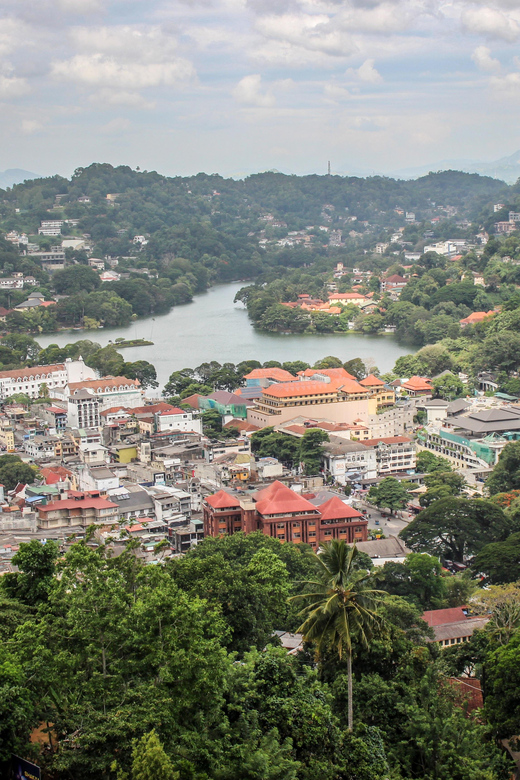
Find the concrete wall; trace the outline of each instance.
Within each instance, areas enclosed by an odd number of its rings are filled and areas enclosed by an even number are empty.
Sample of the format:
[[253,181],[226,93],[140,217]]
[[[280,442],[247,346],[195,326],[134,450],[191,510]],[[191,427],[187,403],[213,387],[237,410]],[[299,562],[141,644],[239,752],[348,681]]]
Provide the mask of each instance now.
[[255,407],[248,409],[247,419],[249,423],[263,427],[278,425],[299,416],[305,416],[312,419],[320,419],[335,422],[353,423],[355,419],[360,419],[367,424],[370,416],[370,400],[349,401],[281,407],[280,414],[267,415],[256,411]]

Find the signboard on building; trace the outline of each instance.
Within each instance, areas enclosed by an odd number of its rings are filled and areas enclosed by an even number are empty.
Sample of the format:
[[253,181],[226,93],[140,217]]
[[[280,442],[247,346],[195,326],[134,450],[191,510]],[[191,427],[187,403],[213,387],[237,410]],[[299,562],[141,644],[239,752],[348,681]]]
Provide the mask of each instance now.
[[13,780],[41,780],[41,772],[40,767],[20,757],[13,754],[12,757],[12,776]]

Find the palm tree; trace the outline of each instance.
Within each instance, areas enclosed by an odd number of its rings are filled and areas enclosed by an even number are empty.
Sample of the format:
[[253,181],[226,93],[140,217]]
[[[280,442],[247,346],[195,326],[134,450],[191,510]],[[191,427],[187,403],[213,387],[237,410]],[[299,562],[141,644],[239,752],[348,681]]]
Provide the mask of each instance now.
[[306,618],[298,630],[307,640],[316,642],[318,657],[324,646],[332,646],[337,650],[340,660],[345,653],[347,659],[348,687],[348,729],[352,732],[353,724],[352,672],[352,642],[354,638],[367,648],[375,628],[381,628],[383,619],[375,610],[377,603],[385,592],[370,588],[369,575],[367,571],[356,568],[356,559],[359,553],[355,544],[351,549],[341,540],[333,540],[320,546],[319,554],[312,552],[317,572],[316,580],[303,583],[305,591],[290,600],[302,599],[307,603],[299,614]]

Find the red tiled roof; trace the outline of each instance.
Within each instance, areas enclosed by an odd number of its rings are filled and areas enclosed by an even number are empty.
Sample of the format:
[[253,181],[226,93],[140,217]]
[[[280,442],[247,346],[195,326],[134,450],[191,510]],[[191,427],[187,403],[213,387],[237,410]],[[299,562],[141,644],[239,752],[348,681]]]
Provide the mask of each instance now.
[[412,441],[411,437],[401,436],[394,436],[390,437],[382,437],[366,440],[359,442],[365,446],[374,446],[381,442],[388,444],[407,443]]
[[318,369],[314,370],[314,374],[318,374],[327,376],[332,379],[348,379],[352,380],[357,381],[356,378],[342,367],[337,368],[323,369]]
[[71,472],[65,468],[60,466],[56,466],[51,468],[41,468],[40,471],[41,476],[45,479],[45,483],[48,485],[56,484],[58,482],[67,479],[72,476]]
[[159,412],[160,417],[161,416],[180,415],[186,414],[186,412],[181,409],[177,407],[171,407],[167,410],[166,410]]
[[330,499],[318,507],[322,521],[329,520],[337,520],[344,519],[348,520],[360,518],[364,521],[363,515],[352,507],[344,503],[338,496],[335,496]]
[[137,415],[141,414],[152,415],[159,412],[168,411],[175,408],[171,404],[164,402],[158,402],[160,403],[142,406],[133,408],[130,410],[132,414]]
[[431,381],[425,378],[417,376],[413,376],[401,385],[406,389],[417,390],[432,390]]
[[264,489],[256,493],[253,497],[255,501],[257,511],[262,515],[278,514],[281,515],[291,513],[310,512],[317,513],[318,511],[311,503],[282,483],[277,480]]
[[363,299],[367,297],[367,296],[358,293],[352,292],[350,293],[333,293],[329,294],[329,300],[346,300]]
[[115,377],[106,377],[101,379],[91,380],[85,380],[81,382],[69,383],[69,387],[72,392],[83,389],[102,390],[102,392],[106,388],[116,388],[120,386],[130,386],[140,387],[140,382],[136,379],[131,379],[121,376]]
[[365,387],[369,387],[384,386],[384,381],[372,374],[371,374],[360,381],[360,384]]
[[223,428],[236,428],[240,432],[252,432],[260,430],[259,426],[249,423],[245,420],[234,418],[233,419],[224,424]]
[[395,274],[393,274],[385,279],[386,284],[387,283],[394,284],[399,284],[406,283],[407,280],[403,277],[399,275]]
[[221,490],[216,493],[207,497],[206,500],[214,509],[234,508],[238,508],[240,504],[239,500],[223,490]]
[[39,375],[42,379],[55,372],[62,372],[66,370],[64,364],[50,364],[52,365],[38,366],[30,368],[23,368],[4,371],[0,371],[0,378],[19,378],[26,379]]
[[291,381],[296,378],[289,372],[281,368],[274,367],[272,368],[258,368],[254,369],[244,376],[245,379],[264,378],[272,378],[281,381]]
[[482,311],[478,312],[474,312],[467,316],[466,318],[459,320],[459,324],[474,324],[482,321],[488,317],[492,316],[496,313],[492,310],[486,312]]
[[279,398],[287,398],[318,395],[332,395],[341,390],[347,393],[367,393],[368,391],[355,380],[351,380],[347,378],[342,380],[332,380],[331,382],[313,381],[313,380],[297,382],[275,384],[263,389],[263,395],[271,396]]
[[453,607],[455,608],[450,608],[426,611],[423,613],[422,618],[429,626],[434,627],[453,623],[457,623],[468,619],[467,615],[464,612],[462,607]]
[[198,399],[204,396],[200,394],[195,393],[183,399],[182,398],[182,403],[185,404],[189,405],[190,407],[194,409],[198,409],[199,408]]
[[127,414],[128,412],[126,407],[119,406],[115,406],[101,412],[100,414],[103,416],[114,414],[120,411],[125,411]]
[[117,508],[118,505],[102,498],[97,498],[87,497],[81,500],[71,499],[67,499],[59,501],[55,501],[43,506],[44,505],[38,505],[38,511],[46,513],[47,512],[63,509],[87,508],[102,509]]

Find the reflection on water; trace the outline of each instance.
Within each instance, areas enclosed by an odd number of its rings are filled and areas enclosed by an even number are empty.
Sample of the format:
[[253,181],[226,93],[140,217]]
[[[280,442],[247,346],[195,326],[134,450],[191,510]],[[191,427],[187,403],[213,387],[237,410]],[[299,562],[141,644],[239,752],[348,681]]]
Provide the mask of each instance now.
[[138,320],[126,327],[93,331],[68,331],[36,337],[43,348],[54,342],[60,346],[82,339],[90,339],[104,346],[119,337],[127,339],[142,338],[154,341],[154,346],[123,349],[125,361],[146,360],[155,365],[161,386],[165,383],[172,371],[188,367],[195,367],[203,362],[213,360],[236,363],[244,359],[271,360],[286,361],[300,359],[312,364],[326,355],[335,355],[343,361],[358,357],[364,360],[370,359],[383,372],[391,370],[397,358],[412,351],[398,344],[394,337],[389,335],[333,334],[286,335],[258,332],[253,328],[242,304],[233,304],[234,293],[245,283],[232,283],[214,287],[188,304],[176,307],[166,314]]

